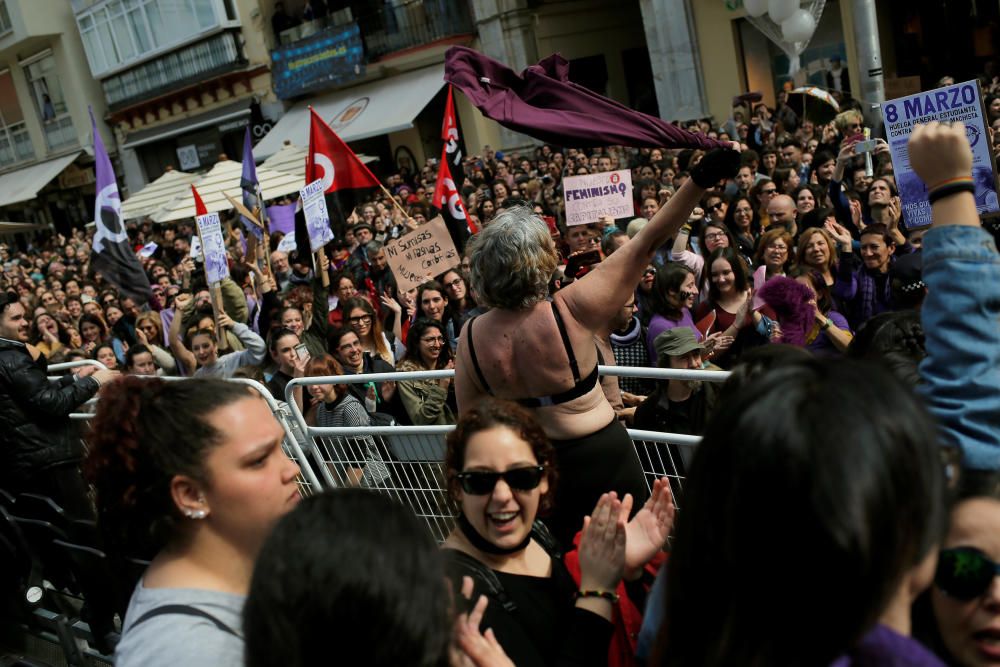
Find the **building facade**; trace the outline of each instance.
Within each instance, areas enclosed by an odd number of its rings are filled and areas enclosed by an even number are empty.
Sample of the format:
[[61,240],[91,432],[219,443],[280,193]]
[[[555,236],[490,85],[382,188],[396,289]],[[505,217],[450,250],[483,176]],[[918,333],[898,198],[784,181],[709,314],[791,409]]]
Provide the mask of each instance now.
[[[63,2],[46,3],[44,8],[28,0],[0,0],[0,220],[52,224],[63,230],[80,225],[92,218],[94,181],[91,126],[88,105],[99,119],[104,113],[103,97],[97,84],[89,73],[71,7]],[[112,138],[109,132],[103,135],[106,143]],[[108,129],[99,123],[102,133]]]

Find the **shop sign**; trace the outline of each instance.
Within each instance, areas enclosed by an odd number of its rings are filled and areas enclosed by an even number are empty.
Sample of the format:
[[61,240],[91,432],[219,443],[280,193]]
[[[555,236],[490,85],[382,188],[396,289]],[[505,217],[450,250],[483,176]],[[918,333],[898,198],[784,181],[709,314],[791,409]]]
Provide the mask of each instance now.
[[281,100],[348,82],[363,76],[365,70],[364,49],[358,24],[329,28],[288,45],[282,46],[272,51],[272,77],[276,94]]

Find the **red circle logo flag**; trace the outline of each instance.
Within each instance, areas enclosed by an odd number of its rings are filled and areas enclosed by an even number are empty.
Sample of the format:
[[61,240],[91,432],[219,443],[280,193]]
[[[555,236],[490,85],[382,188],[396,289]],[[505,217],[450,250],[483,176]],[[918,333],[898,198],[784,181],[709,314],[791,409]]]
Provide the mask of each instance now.
[[[310,129],[309,148],[306,160],[306,182],[310,183],[322,178],[325,186],[324,193],[373,187],[379,187],[379,182],[362,162],[325,121],[316,113],[315,109],[310,108]],[[359,109],[352,118],[363,110]],[[345,113],[354,107],[349,106]]]

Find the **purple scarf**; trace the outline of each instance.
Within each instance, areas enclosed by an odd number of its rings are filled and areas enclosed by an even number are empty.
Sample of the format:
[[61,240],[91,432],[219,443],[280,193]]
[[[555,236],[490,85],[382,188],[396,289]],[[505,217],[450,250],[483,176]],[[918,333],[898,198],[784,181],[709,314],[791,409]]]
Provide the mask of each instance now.
[[815,322],[815,307],[808,302],[815,297],[809,288],[788,277],[776,276],[767,281],[759,290],[757,296],[777,314],[782,334],[780,342],[804,347]]
[[446,54],[445,79],[463,93],[483,114],[510,129],[543,141],[563,146],[592,147],[614,145],[655,148],[694,148],[708,150],[718,147],[727,147],[727,143],[684,130],[661,119],[638,112],[569,81],[569,63],[560,54],[554,54],[529,67],[520,76],[504,65],[469,48],[454,45]]

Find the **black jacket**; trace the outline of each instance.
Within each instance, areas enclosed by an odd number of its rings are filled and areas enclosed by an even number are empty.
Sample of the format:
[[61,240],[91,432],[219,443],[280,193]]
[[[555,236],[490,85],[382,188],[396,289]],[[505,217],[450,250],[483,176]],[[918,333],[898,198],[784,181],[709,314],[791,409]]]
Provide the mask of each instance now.
[[54,382],[47,379],[47,360],[43,354],[35,361],[23,344],[0,338],[0,481],[22,479],[50,466],[80,460],[83,451],[79,433],[68,415],[97,392],[100,383],[90,377],[73,381],[72,375]]

